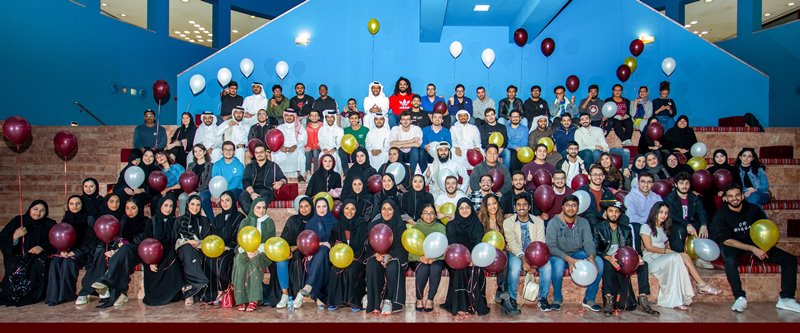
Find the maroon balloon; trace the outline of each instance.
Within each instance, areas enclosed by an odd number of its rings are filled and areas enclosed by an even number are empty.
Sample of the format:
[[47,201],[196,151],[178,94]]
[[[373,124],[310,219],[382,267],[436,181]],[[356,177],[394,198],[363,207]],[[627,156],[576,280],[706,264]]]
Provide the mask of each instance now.
[[493,181],[492,190],[493,192],[497,192],[500,190],[504,183],[505,179],[504,180],[504,175],[500,169],[498,168],[492,168],[486,173],[493,177]]
[[285,139],[283,134],[280,130],[276,129],[270,129],[265,136],[265,142],[268,148],[273,152],[277,152],[283,146]]
[[638,57],[643,51],[644,47],[644,42],[639,39],[635,39],[631,41],[629,48],[631,53],[634,57]]
[[717,189],[721,191],[725,189],[726,187],[731,185],[733,181],[733,177],[730,171],[725,169],[721,169],[714,172],[713,177],[713,181],[714,185]]
[[381,254],[387,254],[393,243],[393,233],[391,229],[387,224],[383,223],[379,223],[374,226],[370,231],[368,236],[370,245],[376,253]]
[[258,143],[262,143],[263,145],[263,141],[261,139],[257,138],[254,138],[248,141],[248,149],[251,155],[254,155],[255,153],[255,148]]
[[156,99],[162,99],[169,95],[170,87],[168,83],[164,80],[157,80],[153,85],[153,93]]
[[673,186],[671,182],[667,180],[661,180],[656,181],[653,185],[652,190],[652,191],[657,194],[661,196],[663,198],[673,190]]
[[53,141],[54,148],[58,155],[63,158],[66,158],[74,153],[78,147],[78,141],[76,136],[68,131],[61,131],[55,134]]
[[310,256],[316,254],[319,249],[320,245],[320,241],[318,235],[311,230],[304,230],[298,234],[296,241],[297,247],[300,252],[305,256]]
[[334,217],[338,219],[340,215],[342,207],[342,202],[337,200],[338,201],[335,201],[333,208],[331,211]]
[[447,248],[445,252],[445,261],[447,265],[453,269],[462,269],[466,268],[470,265],[471,261],[471,257],[469,249],[465,246],[461,244],[450,244]]
[[610,154],[610,159],[611,157],[612,164],[616,169],[621,170],[623,166],[623,160],[621,156],[617,154]]
[[550,257],[550,253],[549,249],[545,243],[540,241],[536,241],[529,244],[526,248],[524,252],[525,260],[530,266],[539,267],[546,265]]
[[573,93],[578,89],[580,85],[580,81],[578,77],[574,75],[570,75],[566,80],[566,88],[572,93]]
[[483,155],[480,152],[473,149],[469,149],[466,153],[467,159],[471,166],[476,166],[482,162],[484,158],[483,159]]
[[695,172],[692,176],[692,186],[693,190],[699,192],[703,192],[711,188],[713,184],[713,178],[711,174],[706,170],[700,170]]
[[179,185],[183,192],[188,193],[194,192],[198,188],[199,182],[199,177],[193,172],[188,170],[179,176]]
[[29,122],[25,118],[18,116],[11,116],[4,121],[3,126],[3,134],[6,139],[10,142],[15,145],[21,145],[27,141],[31,136],[32,128]]
[[76,231],[73,226],[68,223],[59,223],[50,228],[49,234],[49,241],[58,252],[66,251],[71,248],[74,244],[77,238]]
[[168,180],[166,176],[160,170],[156,170],[151,172],[147,180],[150,187],[153,191],[160,192],[166,189]]
[[381,175],[376,174],[371,176],[367,179],[367,184],[366,184],[369,191],[369,192],[373,194],[381,192],[382,186],[382,179]]
[[626,197],[629,192],[629,191],[624,190],[620,190],[615,193],[615,199],[620,202],[624,203],[625,195]]
[[639,265],[639,256],[635,249],[631,247],[623,247],[618,249],[614,257],[616,259],[619,266],[619,272],[627,276],[629,276],[636,272]]
[[496,256],[494,260],[490,265],[485,267],[486,272],[493,274],[497,274],[505,270],[507,263],[507,258],[506,253],[498,249],[494,249],[496,250]]
[[111,215],[108,214],[101,216],[95,221],[93,229],[98,239],[106,243],[110,243],[116,238],[120,231],[121,225],[117,218]]
[[647,126],[646,133],[649,138],[653,140],[658,140],[663,136],[664,132],[663,126],[660,123],[654,122]]
[[522,28],[518,28],[514,33],[513,37],[514,41],[518,46],[523,47],[527,42],[528,38],[528,34],[526,30]]
[[549,212],[552,208],[555,202],[556,196],[554,189],[549,185],[541,185],[536,188],[534,195],[534,205],[538,208],[543,212]]
[[570,185],[573,190],[577,190],[585,185],[589,184],[590,180],[588,175],[584,174],[577,174],[573,179]]
[[631,74],[631,70],[629,66],[628,66],[624,64],[618,67],[616,71],[616,76],[617,74],[618,79],[624,83],[628,80]]
[[162,259],[164,250],[163,246],[160,241],[154,238],[148,238],[139,243],[138,250],[137,252],[139,256],[145,264],[151,265],[158,264]]
[[551,186],[552,184],[552,175],[548,170],[542,169],[537,169],[533,174],[533,182],[536,187],[543,185]]
[[721,208],[723,204],[723,200],[721,196],[714,195],[713,198],[714,204],[716,209],[720,209]]
[[548,57],[554,52],[555,48],[555,43],[553,39],[549,38],[545,38],[541,43],[541,51],[545,57]]
[[433,111],[436,112],[446,113],[448,110],[448,108],[445,102],[441,101],[434,103]]

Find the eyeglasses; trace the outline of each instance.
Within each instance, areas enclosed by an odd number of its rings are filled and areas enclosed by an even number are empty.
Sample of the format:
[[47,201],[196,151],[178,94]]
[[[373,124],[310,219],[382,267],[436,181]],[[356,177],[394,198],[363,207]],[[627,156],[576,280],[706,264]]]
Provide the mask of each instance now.
[[577,208],[578,206],[578,204],[574,203],[567,203],[563,205],[565,206],[563,207]]

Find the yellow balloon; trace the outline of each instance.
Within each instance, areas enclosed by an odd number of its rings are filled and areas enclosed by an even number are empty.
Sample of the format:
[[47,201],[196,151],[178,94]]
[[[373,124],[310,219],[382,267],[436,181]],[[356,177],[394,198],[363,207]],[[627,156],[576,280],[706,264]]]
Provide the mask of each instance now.
[[290,253],[290,249],[287,241],[280,237],[270,237],[265,243],[264,249],[267,257],[274,262],[280,262],[289,259]]
[[353,262],[354,254],[352,248],[348,245],[343,243],[339,243],[334,246],[330,249],[329,256],[330,262],[336,267],[342,269],[347,267]]
[[641,118],[637,119],[636,120],[634,123],[634,127],[635,129],[639,129],[640,127],[640,125],[643,119]]
[[447,225],[449,221],[449,218],[443,218],[439,220],[441,221],[440,222],[445,225]]
[[687,163],[693,170],[697,171],[706,169],[706,161],[703,157],[695,156],[688,160]]
[[[317,199],[321,197],[326,199],[327,203],[328,201],[328,206],[329,210],[333,210],[333,199],[331,195],[329,193],[325,192],[320,192],[314,196],[312,202],[316,203]],[[312,207],[314,206],[313,204]]]
[[694,236],[688,236],[687,240],[686,240],[684,252],[688,254],[691,258],[696,259],[697,259],[697,254],[696,254],[694,246],[693,241],[695,238]]
[[223,253],[225,249],[225,245],[224,240],[220,237],[216,235],[208,235],[201,243],[201,249],[204,254],[209,258],[215,258],[219,257]]
[[519,161],[523,163],[527,163],[533,160],[534,158],[534,153],[532,149],[531,148],[526,146],[526,147],[517,148],[517,157]]
[[489,144],[493,144],[499,146],[497,147],[502,147],[503,143],[504,143],[504,139],[501,133],[499,132],[494,132],[489,135],[488,142]]
[[408,253],[414,254],[419,256],[424,255],[423,244],[425,237],[421,230],[415,229],[408,229],[403,232],[401,239],[401,243]]
[[237,236],[238,243],[241,248],[246,252],[255,252],[261,244],[261,237],[260,233],[256,227],[250,226],[246,226],[240,230]]
[[358,142],[356,138],[351,134],[346,134],[342,137],[341,142],[341,146],[343,150],[349,154],[351,154],[355,151],[358,146]]
[[438,212],[446,215],[450,215],[454,213],[455,211],[455,204],[449,202],[444,204],[439,207]]
[[779,230],[777,225],[770,220],[765,219],[761,219],[752,224],[750,228],[750,237],[757,246],[765,252],[770,250],[779,240]]
[[503,235],[499,232],[493,230],[486,233],[482,238],[482,242],[488,243],[497,249],[503,251],[505,248],[505,243]]
[[624,60],[624,64],[628,66],[630,69],[632,74],[636,69],[638,64],[636,58],[629,56]]
[[544,144],[547,148],[547,150],[548,154],[552,152],[555,148],[555,144],[552,138],[548,137],[542,137],[544,138],[540,138],[537,142],[537,144]]
[[375,18],[371,18],[368,22],[368,31],[373,35],[377,34],[380,29],[380,25],[379,21]]

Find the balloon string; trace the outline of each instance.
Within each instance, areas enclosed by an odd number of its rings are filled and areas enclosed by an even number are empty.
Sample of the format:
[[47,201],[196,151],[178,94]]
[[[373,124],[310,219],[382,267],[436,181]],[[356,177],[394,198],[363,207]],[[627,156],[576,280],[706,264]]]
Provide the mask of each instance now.
[[374,38],[374,33],[372,36],[372,57],[371,62],[372,60],[371,67],[371,80],[374,81],[374,43],[375,45]]
[[67,166],[66,155],[64,158],[64,198],[66,202],[67,190]]
[[[16,160],[18,175],[18,188],[19,194],[20,228],[23,228],[23,210],[22,202],[21,179],[21,172],[20,165],[18,160],[20,155],[17,155],[15,160]],[[25,256],[25,237],[24,234],[21,238],[21,245],[23,259]],[[20,151],[20,145],[17,145],[17,151]]]
[[454,67],[453,72],[453,86],[455,86],[456,68],[456,60],[458,59],[454,58],[453,62],[454,64],[453,69]]
[[159,136],[158,136],[160,124],[160,115],[161,101],[159,98],[158,103],[158,113],[156,119],[156,135],[155,144],[153,148],[158,148],[158,140]]
[[546,90],[548,86],[549,88],[549,56],[547,56],[546,59],[546,77],[545,84],[545,88]]
[[519,86],[521,90],[522,85],[523,69],[523,60],[524,56],[523,55],[524,51],[524,47],[522,47],[520,52],[520,81]]

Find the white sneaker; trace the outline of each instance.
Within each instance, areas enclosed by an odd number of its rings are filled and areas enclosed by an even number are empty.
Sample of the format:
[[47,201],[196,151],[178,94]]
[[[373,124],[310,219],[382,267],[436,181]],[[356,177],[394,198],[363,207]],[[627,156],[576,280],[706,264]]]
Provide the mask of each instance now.
[[364,309],[368,308],[367,307],[368,300],[367,295],[364,295],[362,298],[361,304],[362,302],[362,308]]
[[104,293],[98,295],[102,299],[106,299],[110,297],[111,297],[110,291],[107,288]]
[[288,305],[288,295],[284,294],[281,297],[280,301],[276,304],[276,308],[281,309],[286,308]]
[[632,145],[632,141],[629,139],[622,142],[623,147],[624,146],[630,146]]
[[780,298],[776,304],[776,308],[791,311],[800,313],[800,305],[795,299],[791,298]]
[[120,294],[120,295],[114,303],[113,305],[114,307],[118,307],[123,305],[127,303],[128,299],[128,297],[124,294]]
[[88,303],[89,301],[88,296],[78,296],[78,297],[75,302],[76,305],[84,305]]
[[[294,303],[294,308],[297,309],[302,307],[304,295],[303,297],[302,293],[298,292],[298,293],[294,299],[293,301]],[[287,301],[288,303],[288,298]]]
[[[745,297],[738,297],[732,306],[731,309],[733,311],[742,313],[747,307],[747,301]],[[778,304],[780,305],[780,300]]]
[[697,259],[695,262],[695,265],[700,268],[709,269],[714,269],[714,265],[709,262],[701,259]]

